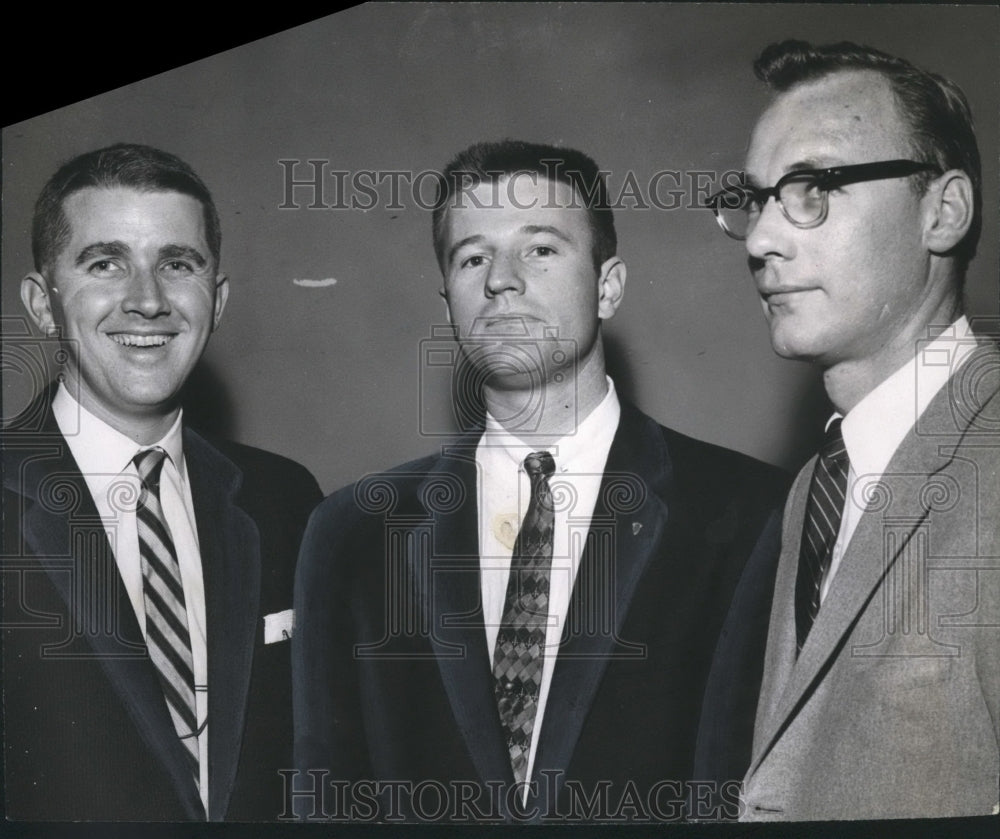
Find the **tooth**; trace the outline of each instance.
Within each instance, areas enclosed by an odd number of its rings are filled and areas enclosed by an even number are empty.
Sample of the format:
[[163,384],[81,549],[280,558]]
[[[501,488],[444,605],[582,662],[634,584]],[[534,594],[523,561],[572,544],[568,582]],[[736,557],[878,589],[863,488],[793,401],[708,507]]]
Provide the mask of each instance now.
[[116,334],[111,336],[114,341],[119,344],[125,346],[152,347],[163,346],[171,340],[172,336],[164,335],[143,335],[121,334]]

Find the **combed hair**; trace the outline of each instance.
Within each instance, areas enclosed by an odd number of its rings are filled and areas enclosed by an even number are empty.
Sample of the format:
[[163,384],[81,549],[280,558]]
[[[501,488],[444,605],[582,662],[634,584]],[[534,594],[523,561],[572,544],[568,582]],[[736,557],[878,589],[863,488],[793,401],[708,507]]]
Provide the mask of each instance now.
[[593,159],[581,152],[570,148],[505,139],[500,141],[476,143],[458,154],[445,168],[438,182],[438,190],[432,214],[432,229],[434,248],[440,266],[445,272],[445,226],[449,205],[456,194],[484,182],[493,182],[522,173],[535,173],[553,181],[559,181],[571,186],[587,212],[593,240],[592,252],[596,270],[617,252],[617,238],[612,211],[608,199],[605,177]]
[[[801,83],[818,79],[840,71],[869,70],[882,74],[891,85],[900,114],[910,127],[912,152],[918,161],[933,164],[942,172],[953,169],[963,170],[972,181],[974,196],[974,213],[972,225],[963,240],[954,250],[963,270],[975,254],[982,226],[981,163],[971,110],[963,91],[949,79],[920,69],[905,60],[866,46],[845,42],[816,46],[804,41],[788,40],[767,46],[753,64],[756,76],[776,92],[784,92]],[[931,172],[911,176],[919,194],[923,194],[935,174]]]
[[221,251],[221,230],[218,213],[210,191],[190,166],[174,155],[146,145],[120,143],[80,155],[63,164],[44,186],[36,202],[32,223],[32,252],[36,270],[43,273],[49,269],[69,240],[71,232],[64,210],[64,203],[69,196],[86,188],[129,188],[144,192],[173,191],[193,197],[201,203],[204,213],[207,243],[217,267]]

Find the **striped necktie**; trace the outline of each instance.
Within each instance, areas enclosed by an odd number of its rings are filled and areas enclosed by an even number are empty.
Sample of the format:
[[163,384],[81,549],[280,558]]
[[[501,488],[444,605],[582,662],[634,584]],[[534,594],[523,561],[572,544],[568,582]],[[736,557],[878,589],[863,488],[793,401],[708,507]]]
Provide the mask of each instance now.
[[548,614],[549,577],[552,557],[554,525],[553,499],[549,479],[556,467],[551,454],[544,451],[528,454],[523,463],[531,483],[530,503],[514,546],[503,614],[494,653],[495,696],[506,737],[515,780],[519,783],[525,781],[542,674],[544,645]]
[[845,504],[847,481],[850,463],[841,431],[841,419],[837,418],[830,423],[816,462],[809,490],[796,582],[795,606],[797,651],[802,649],[820,607],[820,593],[824,578],[830,567],[834,545],[836,541]]
[[199,748],[192,652],[183,587],[175,547],[160,504],[160,478],[166,455],[162,448],[154,448],[137,453],[133,460],[142,483],[142,491],[136,513],[143,584],[147,648],[158,673],[166,703],[178,735],[185,749],[197,785],[199,781]]

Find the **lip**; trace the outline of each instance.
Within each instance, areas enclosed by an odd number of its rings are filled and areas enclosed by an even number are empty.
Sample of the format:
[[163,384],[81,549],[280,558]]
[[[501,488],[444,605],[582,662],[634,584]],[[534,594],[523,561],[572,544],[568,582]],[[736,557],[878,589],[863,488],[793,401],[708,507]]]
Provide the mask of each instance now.
[[512,327],[517,331],[511,331],[506,334],[528,334],[527,324],[531,322],[539,322],[538,318],[531,315],[515,313],[503,313],[505,314],[482,317],[478,319],[479,326],[484,329],[493,329],[499,327],[505,327],[510,331]]
[[817,287],[773,287],[767,288],[759,289],[759,293],[762,299],[767,303],[771,305],[778,305],[795,300],[798,297],[809,292],[816,291]]

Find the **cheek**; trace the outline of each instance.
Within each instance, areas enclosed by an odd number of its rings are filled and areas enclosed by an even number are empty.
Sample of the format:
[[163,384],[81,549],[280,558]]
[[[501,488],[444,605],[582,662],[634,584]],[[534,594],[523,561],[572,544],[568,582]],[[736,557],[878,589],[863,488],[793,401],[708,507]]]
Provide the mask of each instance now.
[[193,328],[211,328],[215,317],[215,297],[212,289],[200,285],[177,289],[168,296],[172,311],[188,322]]
[[919,259],[922,249],[922,227],[918,205],[912,201],[907,202],[900,198],[891,201],[887,199],[882,201],[876,200],[860,212],[848,231],[840,238],[845,254],[853,254],[857,262],[862,262],[873,270],[899,270],[892,267]]
[[106,316],[115,310],[117,303],[112,294],[91,288],[87,289],[71,290],[66,294],[61,290],[59,294],[53,297],[53,312],[57,320],[70,329],[80,330],[98,325]]
[[[874,222],[870,224],[856,223],[831,229],[836,235],[822,241],[822,246],[812,250],[813,269],[822,280],[828,299],[838,307],[850,311],[877,305],[887,284],[887,278],[895,272],[891,260],[898,258],[899,250],[884,227]],[[816,231],[824,231],[826,224]]]
[[448,310],[452,321],[458,324],[463,324],[472,317],[472,308],[467,301],[461,295],[452,295],[448,300]]
[[886,236],[874,238],[868,253],[867,264],[859,265],[856,277],[856,295],[878,311],[898,309],[915,299],[922,297],[924,293],[922,279],[926,274],[926,268],[919,250],[903,237],[891,234]]

